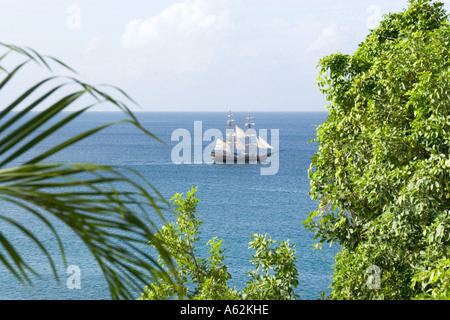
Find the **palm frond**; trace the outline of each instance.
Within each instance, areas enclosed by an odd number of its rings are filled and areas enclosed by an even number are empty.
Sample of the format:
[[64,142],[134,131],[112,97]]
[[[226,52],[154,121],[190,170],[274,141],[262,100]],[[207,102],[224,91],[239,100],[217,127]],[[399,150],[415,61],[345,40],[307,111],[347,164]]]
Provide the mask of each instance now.
[[[163,213],[169,204],[156,189],[138,172],[125,168],[88,163],[43,163],[46,159],[108,127],[117,123],[128,123],[138,128],[150,138],[163,142],[142,126],[127,104],[107,93],[72,76],[57,76],[53,75],[36,83],[0,110],[0,201],[8,202],[37,218],[52,232],[58,244],[62,258],[66,264],[63,242],[50,216],[66,224],[80,238],[97,262],[102,271],[110,290],[112,298],[131,298],[149,283],[162,277],[171,280],[152,255],[139,248],[151,242],[167,265],[174,270],[172,259],[155,235],[157,231],[154,219],[166,220]],[[54,257],[31,230],[18,222],[13,215],[0,215],[0,249],[0,260],[13,275],[25,284],[33,284],[30,276],[38,274],[19,253],[15,246],[1,231],[5,224],[13,226],[38,246],[43,256],[51,266],[54,276],[58,279]],[[104,124],[76,135],[32,157],[27,156],[35,147],[79,116],[100,103],[107,103],[123,112],[126,118],[119,121]],[[0,93],[5,86],[10,84],[29,62],[36,63],[52,73],[51,62],[55,63],[66,71],[72,69],[58,59],[41,55],[32,49],[1,43],[6,52],[0,56],[0,64],[13,53],[25,59],[10,71],[2,67],[4,78],[0,80]],[[87,95],[94,101],[69,114],[61,114]],[[111,86],[119,96],[132,103],[132,99],[120,89]],[[76,89],[67,95],[60,92],[63,87],[67,89],[72,84]],[[19,158],[23,164],[17,165]],[[45,91],[40,95],[36,95],[40,91]],[[62,84],[59,80],[68,81]]]

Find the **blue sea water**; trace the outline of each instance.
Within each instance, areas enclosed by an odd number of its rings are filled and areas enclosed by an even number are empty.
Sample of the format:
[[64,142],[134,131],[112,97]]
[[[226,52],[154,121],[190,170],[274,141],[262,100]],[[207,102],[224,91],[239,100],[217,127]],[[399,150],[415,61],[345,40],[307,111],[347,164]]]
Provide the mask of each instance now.
[[[331,282],[333,258],[338,248],[325,248],[321,251],[313,251],[313,234],[304,228],[302,222],[317,205],[309,196],[309,183],[307,171],[318,144],[307,142],[315,138],[316,126],[324,122],[328,114],[319,112],[267,113],[252,113],[257,129],[268,129],[268,140],[270,144],[270,129],[279,129],[279,169],[275,175],[261,175],[261,164],[234,165],[198,164],[173,164],[171,157],[172,148],[179,141],[171,141],[172,132],[177,129],[185,129],[194,134],[194,121],[201,121],[203,132],[210,128],[226,130],[226,114],[216,112],[168,113],[149,113],[135,113],[143,126],[168,144],[164,145],[147,136],[129,124],[120,124],[110,127],[58,154],[50,159],[51,161],[74,162],[90,162],[126,166],[138,171],[147,179],[168,199],[175,193],[185,193],[193,186],[198,187],[198,197],[201,201],[198,207],[199,218],[204,221],[199,247],[206,248],[206,242],[213,237],[223,239],[227,264],[232,278],[228,284],[240,290],[248,279],[247,273],[254,268],[250,262],[253,252],[247,248],[252,233],[266,234],[279,242],[289,239],[290,244],[295,244],[299,281],[297,292],[301,299],[318,299],[323,291],[327,292]],[[0,263],[0,299],[110,299],[110,294],[100,270],[86,248],[64,225],[56,224],[65,245],[68,265],[79,265],[81,272],[81,289],[68,289],[65,280],[70,276],[61,264],[59,271],[61,283],[55,281],[46,259],[35,246],[29,243],[21,232],[4,222],[0,222],[0,230],[23,254],[27,262],[43,275],[43,279],[36,279],[34,288],[26,288]],[[123,118],[124,114],[113,112],[88,112],[34,149],[36,154],[73,135],[101,124]],[[58,247],[51,233],[16,207],[0,201],[0,208],[35,232],[51,249],[51,255],[59,256]],[[246,113],[235,113],[234,119],[239,126],[244,127]],[[204,142],[204,147],[211,142]]]

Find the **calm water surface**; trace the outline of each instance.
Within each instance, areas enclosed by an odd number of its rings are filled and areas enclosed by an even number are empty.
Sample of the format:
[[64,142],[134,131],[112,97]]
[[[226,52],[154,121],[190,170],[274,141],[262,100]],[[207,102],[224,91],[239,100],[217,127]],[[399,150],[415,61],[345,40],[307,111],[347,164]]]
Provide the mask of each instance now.
[[[201,251],[205,249],[207,240],[213,237],[223,239],[227,264],[232,277],[228,284],[240,290],[248,279],[247,272],[253,269],[250,260],[253,253],[247,246],[252,233],[266,234],[277,241],[289,240],[295,247],[298,259],[299,281],[297,292],[301,299],[318,299],[322,291],[326,291],[331,282],[333,257],[336,252],[336,248],[313,251],[313,234],[303,228],[302,222],[317,205],[308,195],[309,185],[307,174],[311,158],[317,148],[317,144],[307,142],[315,137],[316,126],[325,122],[327,113],[252,113],[257,129],[268,129],[268,139],[270,144],[270,129],[279,129],[280,137],[279,169],[276,175],[261,175],[261,165],[242,165],[174,164],[171,159],[171,149],[177,142],[171,142],[172,131],[181,128],[194,132],[194,121],[202,121],[203,132],[209,128],[226,129],[226,114],[218,113],[136,113],[144,126],[170,145],[166,146],[146,136],[130,125],[120,124],[107,129],[55,156],[50,161],[87,162],[127,166],[139,171],[168,199],[175,193],[185,193],[193,186],[198,186],[198,197],[201,201],[198,207],[199,216],[204,222],[201,228],[202,239],[198,246]],[[0,230],[15,245],[20,248],[30,265],[45,276],[37,281],[34,289],[26,289],[0,264],[0,299],[110,299],[109,291],[99,269],[81,242],[66,227],[57,224],[66,247],[68,264],[80,266],[81,273],[81,289],[70,290],[65,286],[68,275],[61,263],[60,267],[61,285],[52,280],[52,274],[45,258],[35,246],[27,240],[19,231],[0,221]],[[57,142],[74,134],[120,117],[119,113],[88,113],[44,142],[34,152],[40,152]],[[1,210],[25,224],[49,245],[52,255],[58,256],[58,248],[51,233],[23,212],[4,202],[0,202]],[[246,113],[235,113],[236,123],[243,129]]]

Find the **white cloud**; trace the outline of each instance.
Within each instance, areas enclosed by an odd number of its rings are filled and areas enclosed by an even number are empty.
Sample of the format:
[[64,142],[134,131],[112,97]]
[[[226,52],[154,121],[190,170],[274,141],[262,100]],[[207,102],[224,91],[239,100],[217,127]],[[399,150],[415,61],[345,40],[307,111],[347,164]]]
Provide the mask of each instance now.
[[136,19],[129,22],[124,33],[121,38],[121,49],[124,53],[129,71],[140,73],[147,69],[154,70],[162,67],[177,72],[189,71],[206,65],[212,58],[216,49],[214,45],[219,42],[218,38],[230,28],[231,22],[227,0],[212,1],[208,0],[185,0],[185,1],[174,4],[159,14],[147,19]]
[[308,52],[317,52],[326,49],[329,51],[331,48],[331,50],[339,48],[342,43],[346,40],[350,29],[346,27],[340,27],[335,24],[333,24],[323,29],[320,35],[316,39],[306,50]]
[[83,56],[86,58],[90,58],[95,52],[98,49],[100,41],[101,41],[103,37],[101,36],[95,36],[88,41],[83,51]]

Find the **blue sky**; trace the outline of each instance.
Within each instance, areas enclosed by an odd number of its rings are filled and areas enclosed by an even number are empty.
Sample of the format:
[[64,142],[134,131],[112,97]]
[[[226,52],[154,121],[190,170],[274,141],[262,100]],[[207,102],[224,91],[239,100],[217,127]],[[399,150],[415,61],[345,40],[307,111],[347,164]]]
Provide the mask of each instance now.
[[[316,66],[322,56],[337,52],[352,53],[383,14],[402,10],[408,5],[406,0],[373,1],[293,0],[146,0],[120,1],[2,0],[2,18],[0,22],[1,42],[31,47],[41,53],[57,57],[76,69],[83,79],[91,83],[109,83],[120,87],[132,96],[145,110],[154,111],[315,111],[325,111],[326,100],[318,91],[315,83],[318,73]],[[444,1],[448,10],[450,1]]]

